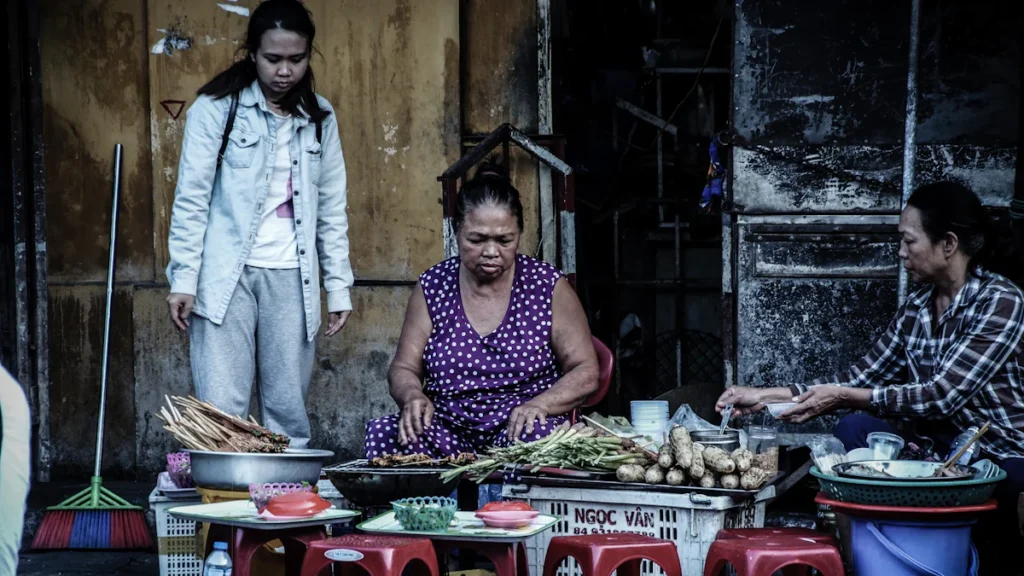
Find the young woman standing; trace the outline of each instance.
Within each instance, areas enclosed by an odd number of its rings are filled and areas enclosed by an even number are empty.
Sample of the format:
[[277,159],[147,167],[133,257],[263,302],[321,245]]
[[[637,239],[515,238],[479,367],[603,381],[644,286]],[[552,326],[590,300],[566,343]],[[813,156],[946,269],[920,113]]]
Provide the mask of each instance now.
[[314,92],[313,73],[309,66],[315,31],[309,12],[299,0],[265,0],[252,12],[242,52],[244,57],[203,86],[187,115],[169,236],[169,312],[175,327],[190,334],[192,371],[197,396],[232,414],[245,415],[248,409],[254,375],[258,374],[261,422],[271,430],[291,436],[293,448],[305,448],[311,434],[304,402],[314,362],[314,339],[321,323],[320,277],[322,273],[329,317],[326,336],[335,336],[344,326],[352,308],[349,291],[353,282],[347,234],[346,173],[336,118],[328,101]]

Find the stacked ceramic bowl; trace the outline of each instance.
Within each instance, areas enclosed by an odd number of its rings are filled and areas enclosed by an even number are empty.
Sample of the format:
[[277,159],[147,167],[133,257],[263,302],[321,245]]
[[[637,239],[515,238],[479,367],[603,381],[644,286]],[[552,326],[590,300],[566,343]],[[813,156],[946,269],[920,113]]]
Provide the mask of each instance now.
[[667,401],[632,401],[631,406],[631,423],[635,431],[639,434],[655,437],[661,437],[668,425],[669,415],[669,406]]

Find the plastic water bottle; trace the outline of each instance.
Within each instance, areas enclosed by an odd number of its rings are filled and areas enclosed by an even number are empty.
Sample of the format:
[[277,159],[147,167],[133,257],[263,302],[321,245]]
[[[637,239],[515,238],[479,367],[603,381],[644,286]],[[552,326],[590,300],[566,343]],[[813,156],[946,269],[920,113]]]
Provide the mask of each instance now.
[[232,561],[227,551],[228,549],[227,543],[218,541],[214,543],[213,550],[204,563],[204,571],[203,576],[232,576]]
[[[979,428],[972,426],[955,438],[946,457],[947,460],[956,454],[979,430]],[[969,465],[978,450],[978,441],[969,446],[964,452],[956,463],[957,464],[966,466]]]

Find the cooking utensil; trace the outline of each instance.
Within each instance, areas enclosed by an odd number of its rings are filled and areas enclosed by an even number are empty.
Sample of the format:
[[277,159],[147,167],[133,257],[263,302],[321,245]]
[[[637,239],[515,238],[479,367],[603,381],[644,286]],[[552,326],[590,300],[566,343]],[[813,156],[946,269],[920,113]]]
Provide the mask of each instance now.
[[299,483],[306,482],[314,486],[318,481],[324,461],[334,455],[332,451],[308,449],[290,449],[282,453],[245,453],[186,450],[190,455],[193,481],[200,487],[204,488],[247,492],[251,484],[278,483]]
[[833,465],[832,472],[836,475],[841,477],[870,480],[882,480],[888,482],[915,482],[936,483],[960,481],[971,479],[978,474],[978,470],[967,466],[958,466],[954,469],[962,475],[954,477],[935,476],[936,471],[942,467],[942,463],[936,462],[904,460],[866,460],[868,461],[849,462]]
[[448,496],[453,492],[459,481],[458,477],[446,482],[439,475],[452,467],[447,465],[426,465],[402,467],[370,467],[366,459],[361,459],[326,467],[324,471],[335,488],[353,505],[362,507],[383,506],[389,505],[396,500],[417,496]]
[[722,413],[722,419],[719,430],[719,434],[724,434],[728,426],[734,408],[734,404],[727,404],[724,409]]
[[953,464],[953,463],[958,461],[962,454],[988,430],[990,426],[990,422],[986,422],[970,440],[969,440],[952,456],[941,466],[943,470],[949,469]]

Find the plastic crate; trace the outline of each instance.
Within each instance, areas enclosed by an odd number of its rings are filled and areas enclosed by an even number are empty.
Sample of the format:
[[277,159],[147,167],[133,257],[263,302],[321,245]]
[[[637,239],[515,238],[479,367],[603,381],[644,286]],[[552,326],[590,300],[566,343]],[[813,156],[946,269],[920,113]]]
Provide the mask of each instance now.
[[[508,485],[503,490],[503,498],[527,501],[535,510],[562,518],[552,529],[529,539],[526,544],[531,574],[542,574],[549,541],[556,536],[613,533],[637,533],[676,542],[683,574],[702,574],[707,553],[720,530],[727,528],[752,528],[764,526],[766,502],[775,496],[775,486],[768,486],[749,499],[736,499],[730,496],[710,496],[698,493],[660,493],[652,491],[607,490]],[[579,576],[583,573],[572,559],[566,559],[557,571],[558,576]],[[649,562],[643,562],[642,576],[661,576],[665,573]]]
[[160,576],[202,576],[203,560],[195,555],[196,522],[176,519],[167,513],[168,508],[201,503],[201,498],[197,495],[193,498],[168,498],[154,488],[149,497],[150,508],[155,512],[156,521]]

